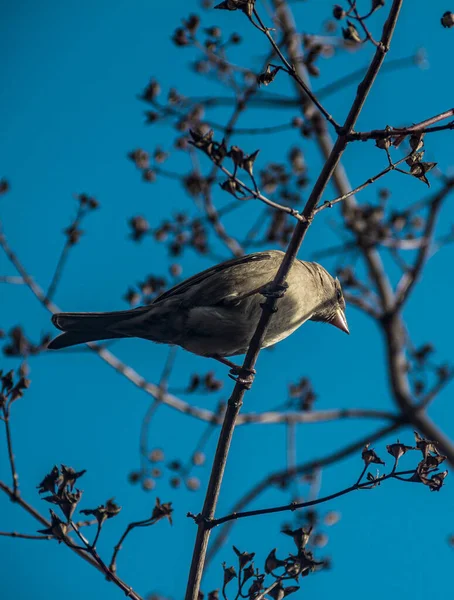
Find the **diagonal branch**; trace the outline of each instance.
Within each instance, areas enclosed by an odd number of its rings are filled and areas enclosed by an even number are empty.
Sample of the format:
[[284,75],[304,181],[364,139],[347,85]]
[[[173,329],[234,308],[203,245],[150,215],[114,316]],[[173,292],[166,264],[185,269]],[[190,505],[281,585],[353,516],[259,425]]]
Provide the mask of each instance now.
[[[302,214],[306,218],[297,224],[282,262],[270,289],[276,290],[285,283],[286,278],[313,218],[315,209],[344,152],[348,142],[347,137],[352,131],[385,57],[395,28],[403,0],[394,0],[383,29],[381,40],[363,80],[360,84],[345,123],[313,188]],[[240,377],[228,402],[225,416],[218,442],[204,504],[199,522],[186,593],[186,600],[197,600],[204,566],[210,533],[206,520],[214,518],[221,485],[237,417],[243,402],[244,395],[247,387]],[[251,342],[240,375],[247,375],[253,371],[270,321],[278,300],[270,295],[262,306],[262,314]]]
[[[241,512],[252,502],[256,499],[270,487],[279,485],[298,475],[302,475],[311,471],[332,465],[346,458],[362,449],[366,444],[375,442],[389,434],[399,430],[405,424],[402,419],[394,424],[383,427],[370,434],[359,439],[323,457],[316,458],[302,463],[296,466],[292,471],[284,470],[277,471],[268,475],[262,480],[258,482],[237,501],[230,511],[230,513]],[[207,563],[211,562],[214,557],[223,545],[228,536],[229,532],[234,524],[234,520],[225,525],[219,533],[215,536],[209,552],[207,556]]]

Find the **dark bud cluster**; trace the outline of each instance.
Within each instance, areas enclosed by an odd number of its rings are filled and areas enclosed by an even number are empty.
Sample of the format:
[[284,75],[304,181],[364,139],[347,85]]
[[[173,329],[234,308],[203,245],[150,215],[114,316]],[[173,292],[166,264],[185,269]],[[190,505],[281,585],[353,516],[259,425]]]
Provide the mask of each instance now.
[[446,11],[441,18],[441,23],[444,28],[450,28],[454,27],[454,13],[449,11]]
[[[207,254],[208,250],[208,232],[206,223],[201,219],[197,218],[190,220],[185,213],[180,213],[174,216],[173,221],[166,220],[153,230],[148,221],[141,215],[133,217],[129,220],[129,226],[131,230],[130,238],[134,241],[139,242],[145,237],[150,235],[157,241],[167,245],[170,256],[176,257],[181,256],[186,248],[191,248],[200,254]],[[181,266],[172,264],[170,274],[174,277],[178,277],[181,272]],[[198,180],[196,178],[187,184],[193,186],[192,191],[194,195],[198,194],[200,187],[198,187]]]
[[166,279],[160,276],[148,275],[143,281],[138,283],[137,286],[131,287],[128,289],[123,298],[132,307],[139,305],[146,305],[150,304],[160,296],[168,287],[168,283]]
[[267,86],[274,81],[275,78],[280,69],[279,67],[273,67],[270,65],[268,65],[265,71],[257,76],[257,84]]
[[142,240],[150,231],[150,226],[147,220],[141,215],[132,217],[129,221],[129,225],[131,229],[130,238],[134,241],[138,242]]
[[249,17],[251,17],[253,13],[255,2],[255,0],[224,0],[224,1],[214,6],[215,9],[226,10],[232,11],[239,10],[245,13]]
[[130,483],[135,484],[140,483],[144,491],[150,491],[155,489],[158,484],[158,480],[166,476],[171,487],[177,489],[184,485],[188,491],[197,491],[200,487],[200,481],[198,477],[191,475],[191,471],[193,467],[202,467],[205,463],[205,454],[200,450],[194,451],[188,461],[183,464],[183,461],[174,459],[166,462],[165,452],[160,448],[153,448],[146,457],[146,462],[141,469],[130,473],[128,478]]
[[205,375],[200,375],[195,373],[191,375],[190,381],[187,387],[184,391],[187,393],[200,392],[210,392],[208,393],[219,391],[223,386],[223,381],[216,379],[214,372],[210,371]]
[[[83,491],[75,486],[79,479],[85,474],[86,470],[78,471],[62,464],[60,468],[56,466],[46,475],[37,487],[40,494],[48,494],[43,496],[43,500],[58,507],[64,517],[64,521],[52,510],[50,511],[51,519],[51,526],[38,532],[46,535],[51,535],[60,542],[70,543],[70,539],[66,536],[73,531],[76,526],[73,520],[74,514],[82,498]],[[122,508],[116,504],[113,499],[109,499],[106,503],[93,509],[80,509],[80,514],[93,516],[98,528],[97,538],[105,521],[116,516]]]
[[2,178],[0,180],[0,195],[6,194],[10,189],[10,185],[8,181],[6,179]]
[[64,538],[71,519],[82,497],[82,490],[75,488],[75,483],[86,471],[76,472],[73,468],[62,465],[60,469],[56,466],[48,473],[37,487],[40,494],[49,494],[43,497],[44,501],[57,505],[66,519],[66,523],[62,522],[60,518],[51,510],[51,526],[45,530],[41,530],[40,533],[53,536],[61,542]]
[[15,326],[4,336],[3,354],[8,357],[17,357],[26,358],[30,356],[34,356],[47,349],[47,346],[51,338],[50,334],[43,334],[37,343],[32,342],[25,334],[24,329],[20,326]]
[[434,359],[435,349],[432,344],[427,343],[417,347],[410,347],[408,353],[409,360],[407,368],[410,373],[411,382],[415,395],[419,397],[426,392],[430,397],[431,390],[436,389],[447,382],[454,377],[454,368],[446,363],[440,363]]
[[[241,597],[252,600],[262,595],[265,590],[269,590],[266,595],[276,600],[280,600],[299,590],[299,586],[293,585],[288,585],[290,580],[298,581],[313,572],[327,566],[325,561],[316,561],[311,550],[307,548],[311,533],[311,529],[300,528],[293,530],[283,530],[284,534],[292,538],[296,548],[295,552],[289,553],[287,557],[278,558],[274,549],[268,554],[263,566],[263,570],[254,565],[255,553],[242,552],[235,547],[233,549],[237,558],[237,568],[223,564],[223,573],[222,594],[224,598],[228,600],[230,588],[232,588],[234,598],[237,591]],[[233,587],[228,585],[236,579],[238,583],[233,591]]]
[[168,154],[158,147],[152,155],[155,164],[152,167],[150,154],[146,151],[139,148],[128,153],[129,158],[141,172],[143,181],[150,183],[153,183],[156,179],[158,165],[163,162],[168,158]]
[[[394,463],[391,471],[387,474],[382,475],[369,473],[366,474],[367,484],[360,483],[363,476],[368,466],[372,464],[385,464],[368,443],[364,448],[362,452],[362,458],[365,464],[365,468],[355,487],[359,486],[363,488],[373,488],[380,484],[387,479],[395,478],[400,481],[421,483],[426,486],[432,491],[440,491],[440,490],[449,471],[444,471],[440,472],[440,465],[446,460],[446,456],[442,455],[439,451],[437,442],[429,440],[423,437],[417,432],[415,432],[415,446],[409,446],[402,443],[398,440],[394,443],[390,444],[386,446],[387,452],[394,458]],[[412,453],[420,451],[422,455],[422,459],[415,468],[403,471],[397,471],[398,466],[402,457],[408,453]]]
[[357,28],[353,22],[347,20],[347,27],[342,28],[342,32],[344,40],[354,45],[359,44],[363,41],[359,33]]
[[289,398],[288,407],[298,410],[304,411],[308,411],[312,410],[315,401],[317,397],[313,389],[311,381],[307,378],[303,377],[296,383],[289,385]]
[[78,206],[78,208],[76,216],[72,223],[66,228],[64,230],[69,246],[73,246],[77,244],[84,233],[80,226],[82,221],[86,216],[86,215],[99,207],[99,203],[95,198],[84,193],[74,195]]
[[18,376],[11,370],[5,373],[0,369],[0,407],[3,411],[5,416],[8,417],[10,408],[12,403],[23,396],[24,391],[30,386],[30,380],[21,375]]

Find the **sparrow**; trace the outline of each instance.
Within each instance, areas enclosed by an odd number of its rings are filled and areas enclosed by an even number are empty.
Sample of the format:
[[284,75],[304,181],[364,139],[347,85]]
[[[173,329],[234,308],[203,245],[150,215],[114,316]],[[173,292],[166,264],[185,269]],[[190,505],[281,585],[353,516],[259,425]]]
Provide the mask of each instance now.
[[[285,254],[277,249],[251,254],[223,262],[197,274],[169,289],[148,305],[124,311],[89,313],[57,313],[52,316],[53,325],[64,332],[49,343],[49,349],[56,350],[82,343],[119,338],[141,338],[164,344],[176,345],[201,356],[214,358],[230,366],[236,366],[225,358],[246,353],[262,312],[263,297],[272,294],[270,288]],[[317,263],[295,260],[288,274],[285,285],[278,291],[277,312],[273,314],[267,329],[262,348],[271,346],[286,338],[308,320],[328,323],[349,334],[345,311],[345,303],[340,282]]]

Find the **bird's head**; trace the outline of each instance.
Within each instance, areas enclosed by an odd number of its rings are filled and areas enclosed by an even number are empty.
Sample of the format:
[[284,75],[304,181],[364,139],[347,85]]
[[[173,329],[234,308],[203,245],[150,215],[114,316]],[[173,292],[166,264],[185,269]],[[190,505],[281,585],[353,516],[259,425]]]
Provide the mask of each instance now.
[[321,285],[321,290],[320,299],[315,312],[311,320],[323,322],[333,325],[348,334],[350,334],[345,313],[346,305],[341,285],[338,279],[332,277],[321,265],[316,265]]

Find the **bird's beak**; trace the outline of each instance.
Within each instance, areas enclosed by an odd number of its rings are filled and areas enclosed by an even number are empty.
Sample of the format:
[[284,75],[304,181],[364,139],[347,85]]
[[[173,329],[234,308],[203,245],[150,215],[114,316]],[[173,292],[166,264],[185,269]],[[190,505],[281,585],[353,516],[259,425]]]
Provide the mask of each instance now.
[[341,309],[338,309],[334,317],[329,323],[333,325],[348,334],[350,334],[345,314]]

